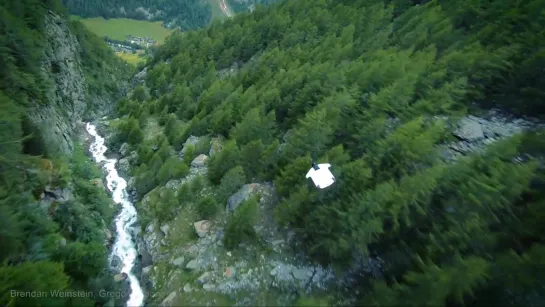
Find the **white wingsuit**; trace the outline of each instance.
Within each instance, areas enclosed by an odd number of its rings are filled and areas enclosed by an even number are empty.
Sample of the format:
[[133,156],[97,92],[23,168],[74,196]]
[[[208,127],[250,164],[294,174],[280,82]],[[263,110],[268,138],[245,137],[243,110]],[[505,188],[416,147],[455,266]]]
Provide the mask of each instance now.
[[334,183],[335,179],[334,175],[331,173],[329,169],[331,165],[326,163],[322,164],[317,164],[313,163],[313,166],[306,175],[306,178],[311,178],[314,183],[318,188],[323,189],[328,187]]

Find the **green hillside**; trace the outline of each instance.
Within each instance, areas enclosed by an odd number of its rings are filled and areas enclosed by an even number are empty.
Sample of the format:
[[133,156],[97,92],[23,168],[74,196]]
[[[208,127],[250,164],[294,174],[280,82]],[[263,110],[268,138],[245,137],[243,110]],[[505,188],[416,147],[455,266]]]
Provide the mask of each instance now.
[[[427,1],[419,6],[410,1],[345,1],[321,0],[317,1],[286,1],[196,32],[175,33],[157,52],[147,73],[146,85],[152,95],[148,98],[142,88],[120,105],[118,116],[129,116],[122,121],[118,143],[128,141],[139,150],[139,160],[133,174],[139,196],[187,173],[187,166],[174,171],[175,162],[168,154],[171,148],[178,151],[189,136],[221,135],[227,138],[222,151],[209,159],[206,185],[212,185],[214,200],[204,202],[207,208],[215,203],[222,207],[227,197],[245,183],[272,181],[282,199],[275,211],[276,223],[291,227],[304,242],[306,252],[324,265],[331,264],[341,272],[351,267],[357,255],[377,255],[384,260],[383,279],[362,279],[356,284],[359,303],[373,306],[402,305],[499,305],[536,306],[545,303],[541,257],[545,256],[541,223],[544,210],[544,175],[542,163],[533,158],[519,162],[514,158],[526,153],[543,154],[543,132],[515,136],[488,146],[485,152],[461,158],[456,164],[441,160],[439,145],[449,141],[450,127],[444,119],[454,119],[492,106],[517,114],[544,116],[542,67],[545,36],[544,0],[487,2],[475,0],[457,2]],[[316,190],[303,179],[313,160],[330,163],[338,182],[330,189]],[[233,246],[252,238],[253,228],[243,223],[247,210],[229,218],[225,243]],[[171,221],[178,206],[186,206],[183,197],[181,204],[164,200],[151,211],[140,212],[146,220]],[[142,143],[149,118],[158,118],[164,135]],[[227,77],[223,72],[235,62],[243,66]],[[201,149],[183,160],[188,164],[197,153],[207,152]],[[154,144],[161,148],[155,153],[148,149]],[[243,225],[229,229],[236,220]]]

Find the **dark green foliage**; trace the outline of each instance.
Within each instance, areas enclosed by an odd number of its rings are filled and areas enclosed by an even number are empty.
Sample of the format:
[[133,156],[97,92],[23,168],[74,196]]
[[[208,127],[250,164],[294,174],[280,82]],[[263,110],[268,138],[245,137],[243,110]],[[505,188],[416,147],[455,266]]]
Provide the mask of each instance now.
[[[384,267],[371,272],[382,280],[372,286],[368,280],[352,286],[360,291],[358,304],[382,305],[427,305],[452,306],[494,304],[539,305],[545,296],[539,284],[543,282],[536,260],[542,252],[545,178],[539,161],[545,149],[542,130],[489,145],[485,150],[446,164],[439,154],[452,133],[442,118],[453,119],[493,105],[518,114],[542,115],[543,97],[542,58],[545,39],[544,1],[450,1],[374,0],[358,1],[286,1],[200,30],[173,34],[151,59],[146,82],[155,98],[154,113],[162,115],[169,141],[177,150],[190,135],[221,134],[226,139],[221,150],[209,159],[208,179],[214,186],[218,202],[223,202],[243,184],[253,181],[273,181],[282,199],[275,209],[277,222],[292,228],[304,244],[306,253],[322,263],[344,270],[374,254],[384,259]],[[229,249],[254,238],[251,206],[246,204],[229,216],[225,242]],[[329,189],[319,190],[305,176],[313,160],[330,163],[337,180]],[[197,147],[187,146],[186,164],[197,155]],[[165,157],[150,157],[156,166],[161,165]],[[189,202],[197,195],[184,186]],[[238,66],[232,74],[225,73],[235,62]],[[514,272],[519,265],[524,273]]]
[[158,219],[163,222],[171,221],[175,216],[174,214],[176,209],[179,205],[179,201],[175,196],[175,191],[172,189],[163,187],[163,188],[153,190],[148,197],[150,198],[148,207],[146,208],[150,212],[143,212],[153,217]]
[[240,166],[236,166],[225,173],[225,174],[222,178],[220,183],[218,187],[218,199],[220,203],[225,203],[229,196],[230,196],[243,186],[246,181],[246,177],[243,168]]
[[137,85],[133,91],[131,99],[139,102],[143,102],[147,100],[148,96],[145,89],[142,85]]
[[251,198],[238,206],[234,212],[230,214],[228,218],[224,236],[224,243],[227,249],[231,249],[236,248],[241,242],[250,242],[256,239],[255,231],[253,227],[256,221],[257,215],[257,210],[258,202],[255,198]]
[[[69,286],[69,277],[63,272],[64,268],[63,264],[49,261],[40,261],[32,263],[24,263],[18,266],[0,266],[0,301],[2,305],[13,306],[26,306],[30,305],[39,306],[58,306],[64,304],[66,299],[50,297],[50,291],[66,291]],[[11,290],[30,292],[47,292],[47,297],[24,298],[12,296]]]
[[161,167],[157,175],[157,184],[164,184],[172,179],[177,179],[181,178],[185,176],[189,173],[189,167],[184,163],[176,156],[170,156]]
[[197,211],[201,219],[212,219],[218,211],[219,210],[219,206],[215,199],[213,197],[207,196],[209,197],[204,197],[200,199],[197,203]]
[[[149,17],[138,8],[143,8],[150,11],[151,14],[163,12],[152,20],[161,20],[185,30],[201,27],[209,23],[211,16],[211,12],[210,8],[206,2],[196,0],[178,1],[163,1],[159,2],[146,0],[100,1],[83,2],[75,0],[62,0],[63,4],[69,9],[72,14],[84,17],[95,17],[100,16],[106,18],[128,18],[145,20]],[[124,11],[119,10],[120,6],[124,8]]]
[[227,171],[237,165],[238,156],[239,152],[238,148],[234,142],[227,142],[224,146],[222,151],[210,158],[209,163],[208,177],[213,183],[218,184],[220,183],[221,179]]

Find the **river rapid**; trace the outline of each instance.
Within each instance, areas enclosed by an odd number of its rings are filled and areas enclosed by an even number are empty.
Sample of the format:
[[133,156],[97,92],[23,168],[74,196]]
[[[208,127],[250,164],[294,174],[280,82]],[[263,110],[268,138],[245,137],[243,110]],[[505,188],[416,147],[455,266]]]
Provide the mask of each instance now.
[[126,273],[130,283],[131,293],[127,303],[127,307],[139,307],[143,306],[144,298],[144,294],[138,279],[132,272],[134,266],[138,255],[134,238],[133,239],[131,229],[137,221],[137,213],[134,205],[130,202],[126,191],[127,183],[123,178],[119,176],[115,167],[116,163],[116,159],[108,159],[104,155],[108,148],[104,145],[105,139],[98,134],[94,125],[87,123],[86,130],[94,139],[89,149],[94,159],[102,168],[106,172],[107,188],[111,191],[114,202],[122,207],[115,220],[116,230],[116,239],[111,251],[110,258],[110,263],[113,257],[121,258],[122,266],[121,273]]

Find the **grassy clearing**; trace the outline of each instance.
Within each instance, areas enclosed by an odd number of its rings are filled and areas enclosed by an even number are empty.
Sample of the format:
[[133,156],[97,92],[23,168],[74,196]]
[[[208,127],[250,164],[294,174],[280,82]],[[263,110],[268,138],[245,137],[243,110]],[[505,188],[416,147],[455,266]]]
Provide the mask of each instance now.
[[72,19],[80,20],[90,31],[102,37],[106,36],[112,39],[121,40],[125,40],[128,35],[131,35],[141,37],[149,37],[155,40],[160,44],[164,42],[166,38],[173,31],[164,27],[160,21],[154,22],[121,18],[109,19],[107,20],[101,17],[91,18],[81,18],[72,16]]
[[128,53],[116,52],[117,53],[115,54],[124,60],[128,63],[132,65],[137,66],[137,65],[145,60],[144,58],[138,56],[138,54],[132,54]]

